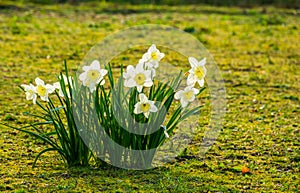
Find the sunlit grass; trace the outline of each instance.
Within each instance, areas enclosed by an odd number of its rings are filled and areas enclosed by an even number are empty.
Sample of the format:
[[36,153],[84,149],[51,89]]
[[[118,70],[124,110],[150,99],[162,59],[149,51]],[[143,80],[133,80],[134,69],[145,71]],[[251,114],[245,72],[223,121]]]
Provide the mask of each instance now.
[[[200,6],[181,6],[177,7],[159,6],[116,5],[107,3],[87,3],[79,6],[61,5],[48,5],[44,6],[21,4],[15,4],[14,8],[1,8],[0,13],[0,86],[1,122],[8,123],[17,126],[27,124],[35,120],[22,114],[25,112],[33,112],[33,108],[23,96],[23,91],[17,87],[23,83],[33,82],[35,77],[40,76],[54,83],[56,74],[63,70],[63,60],[67,59],[71,74],[76,71],[88,50],[105,36],[116,30],[135,25],[149,23],[170,25],[189,32],[204,43],[214,57],[222,72],[227,89],[227,113],[222,132],[216,143],[208,152],[205,160],[198,159],[199,147],[209,119],[206,113],[209,112],[208,97],[201,98],[204,105],[200,131],[181,159],[162,168],[146,171],[129,171],[107,168],[101,170],[93,168],[80,168],[66,169],[57,154],[48,153],[37,162],[37,169],[31,169],[34,158],[46,144],[25,134],[1,127],[0,132],[0,191],[57,191],[61,190],[74,191],[118,191],[122,192],[143,191],[165,191],[192,192],[211,191],[222,192],[230,191],[234,192],[245,191],[260,192],[264,191],[279,192],[296,192],[299,187],[299,126],[300,75],[299,34],[299,10],[267,7],[265,12],[259,7],[254,9]],[[115,59],[114,63],[128,63],[134,56],[129,52]],[[242,174],[242,166],[247,166],[252,174]],[[186,65],[182,59],[178,58],[177,65]]]

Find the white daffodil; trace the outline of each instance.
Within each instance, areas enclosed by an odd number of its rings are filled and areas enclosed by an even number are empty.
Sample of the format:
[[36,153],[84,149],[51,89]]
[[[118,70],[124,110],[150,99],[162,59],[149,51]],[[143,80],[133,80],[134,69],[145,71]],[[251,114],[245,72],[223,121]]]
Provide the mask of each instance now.
[[49,84],[47,84],[45,85],[44,81],[37,77],[35,80],[36,86],[37,84],[36,89],[36,93],[40,96],[41,100],[46,101],[48,101],[48,95],[54,92],[55,90],[54,86],[53,86]]
[[202,87],[204,86],[204,78],[206,75],[207,70],[206,70],[205,66],[206,62],[206,58],[205,58],[198,62],[195,58],[191,57],[188,58],[190,64],[192,68],[189,71],[190,74],[189,75],[187,80],[187,84],[190,86],[194,86],[197,81],[201,88]]
[[181,104],[181,106],[184,108],[185,107],[191,102],[195,100],[195,94],[196,96],[199,92],[199,90],[195,88],[191,87],[193,86],[189,86],[187,87],[183,90],[181,90],[175,93],[175,99],[180,100]]
[[135,106],[134,113],[137,114],[143,113],[146,118],[148,118],[151,111],[152,112],[157,112],[158,110],[158,109],[155,105],[154,103],[156,102],[152,101],[148,100],[148,99],[145,94],[141,93],[140,95],[139,93],[139,98],[140,102],[136,103]]
[[159,61],[166,55],[163,53],[162,53],[157,49],[155,44],[152,44],[146,53],[145,53],[140,61],[140,63],[144,63],[148,66],[150,67],[148,68],[157,68],[159,64],[158,65]]
[[33,100],[33,104],[36,104],[37,95],[36,94],[36,87],[35,89],[34,85],[31,84],[29,85],[22,84],[21,86],[23,87],[26,95],[26,100]]
[[[62,74],[63,79],[66,89],[66,93],[67,91],[68,98],[70,98],[69,85],[71,89],[72,87],[73,89],[72,82],[72,78],[70,75],[67,79],[67,76],[63,74],[63,76]],[[57,82],[53,84],[54,88],[59,90],[59,95],[60,97],[64,97],[64,95],[61,87],[60,82]],[[60,81],[61,80],[61,76],[59,76]],[[70,86],[69,84],[70,82]]]
[[151,70],[145,70],[142,63],[139,63],[135,68],[131,65],[128,66],[126,72],[123,73],[123,77],[125,80],[124,84],[125,86],[130,88],[135,87],[137,87],[138,92],[141,92],[144,86],[145,87],[151,87],[153,84],[151,73]]
[[104,76],[108,73],[108,71],[100,68],[100,64],[99,61],[95,60],[90,64],[92,65],[88,66],[83,66],[83,73],[79,75],[79,81],[80,79],[83,83],[83,85],[89,87],[90,91],[90,92],[94,92],[96,89],[96,85],[100,83],[101,85],[105,84]]

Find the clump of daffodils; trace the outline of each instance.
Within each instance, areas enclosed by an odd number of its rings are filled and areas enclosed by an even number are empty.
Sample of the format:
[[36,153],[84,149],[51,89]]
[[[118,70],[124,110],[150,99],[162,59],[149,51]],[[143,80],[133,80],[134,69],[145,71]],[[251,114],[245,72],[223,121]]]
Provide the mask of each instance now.
[[[56,151],[68,166],[88,166],[91,153],[89,149],[85,144],[78,132],[79,130],[78,126],[75,121],[73,111],[73,100],[72,95],[76,89],[74,79],[68,75],[67,65],[65,60],[65,74],[61,74],[57,77],[58,81],[53,84],[45,83],[46,82],[38,77],[35,79],[35,83],[27,85],[23,83],[21,86],[25,92],[26,98],[28,100],[32,100],[33,104],[37,104],[37,106],[40,110],[39,114],[29,114],[29,115],[40,118],[40,121],[35,123],[30,124],[31,129],[27,126],[19,128],[10,126],[12,128],[27,133],[44,142],[49,146],[37,154],[32,166],[34,167],[37,161],[41,155],[49,151]],[[44,125],[48,127],[47,131],[42,129],[37,125]],[[38,100],[44,101],[46,103],[42,103]],[[49,129],[52,128],[49,133]]]
[[[42,101],[50,102],[49,101],[49,94],[51,94],[55,92],[55,90],[58,90],[58,93],[60,97],[64,97],[60,82],[56,82],[53,84],[45,84],[45,82],[41,79],[38,76],[35,80],[36,85],[30,84],[29,85],[23,84],[20,86],[24,89],[27,101],[28,100],[32,100],[35,105],[38,97],[39,96]],[[64,82],[65,87],[68,88],[68,86],[72,87],[72,78],[70,75],[68,78],[64,75],[61,75],[57,78],[60,80],[62,79]],[[69,89],[66,89],[66,90],[68,96],[66,97],[70,98],[70,94]]]
[[[130,65],[127,67],[127,71],[123,74],[125,80],[124,87],[136,87],[138,91],[144,100],[148,100],[147,99],[146,95],[142,93],[143,87],[152,87],[153,83],[156,72],[156,70],[159,66],[159,61],[166,55],[158,50],[154,44],[153,44],[143,56],[140,60],[136,67]],[[175,99],[180,100],[181,105],[183,108],[187,107],[189,103],[193,102],[200,90],[195,88],[197,82],[200,87],[204,87],[204,80],[207,71],[205,67],[206,62],[205,58],[199,61],[193,57],[189,57],[188,59],[191,66],[187,80],[187,86],[182,90],[177,91],[175,94]],[[156,112],[157,108],[156,109],[153,100],[152,103],[152,111],[149,105],[143,111],[135,109],[134,113],[137,114],[143,113],[148,118],[150,112],[152,112]],[[141,102],[138,102],[135,107],[139,106]]]
[[[31,134],[43,140],[53,147],[42,151],[42,153],[49,151],[56,150],[66,160],[69,165],[78,164],[85,165],[88,163],[89,151],[81,138],[80,134],[83,130],[87,133],[97,134],[90,122],[90,115],[94,116],[93,112],[86,112],[86,109],[90,109],[95,108],[95,112],[102,129],[106,130],[105,134],[123,147],[134,150],[147,150],[159,147],[169,136],[181,121],[194,114],[200,111],[199,106],[189,109],[190,105],[197,97],[202,89],[198,88],[204,86],[207,70],[205,66],[206,62],[205,58],[199,61],[193,57],[187,57],[191,67],[187,74],[186,83],[182,89],[179,89],[182,82],[182,73],[167,83],[162,83],[155,79],[161,61],[166,56],[153,44],[148,49],[136,65],[128,65],[125,70],[121,69],[121,76],[116,84],[110,64],[101,66],[99,60],[94,60],[88,65],[82,67],[82,70],[78,77],[78,84],[75,77],[68,76],[68,70],[65,62],[66,75],[61,74],[57,77],[59,81],[52,84],[46,83],[41,79],[37,77],[34,84],[27,85],[23,84],[21,86],[25,92],[26,98],[41,107],[46,114],[44,123],[52,124],[59,140],[59,145],[53,142],[50,135],[44,134],[42,132],[36,133],[31,132]],[[115,146],[110,147],[104,140],[101,144],[108,146],[103,149],[103,155],[110,154],[107,150]],[[51,95],[52,94],[59,98],[60,106],[55,105],[56,100],[52,100]],[[37,101],[39,100],[47,102],[46,107]],[[79,126],[74,120],[82,121]],[[67,123],[61,117],[64,113]],[[111,159],[119,158],[111,154]],[[77,147],[82,147],[83,150],[77,151]],[[135,160],[139,162],[145,158]],[[73,147],[68,144],[75,144]],[[172,109],[172,113],[167,112]],[[29,132],[21,129],[20,131]],[[127,88],[126,93],[124,88]]]
[[[157,68],[159,67],[159,62],[164,58],[165,54],[160,52],[156,47],[153,43],[139,61],[139,63],[135,66],[131,65],[127,66],[126,72],[123,73],[124,82],[124,86],[130,88],[136,88],[139,94],[140,101],[135,104],[134,114],[143,114],[147,119],[150,113],[155,113],[157,110],[157,106],[155,106],[155,101],[149,101],[145,93],[143,93],[144,88],[149,88],[153,86]],[[175,99],[180,101],[182,107],[184,108],[188,106],[188,104],[194,101],[199,93],[199,89],[195,88],[198,83],[199,87],[204,87],[204,81],[207,71],[205,67],[206,62],[205,58],[199,61],[193,57],[189,57],[188,60],[192,69],[188,70],[187,85],[183,90],[179,90],[174,94]],[[108,71],[100,66],[100,61],[95,60],[88,66],[83,66],[83,72],[79,75],[79,79],[82,83],[82,85],[88,87],[91,93],[95,92],[98,85],[105,85],[105,76],[107,75]],[[24,89],[27,100],[32,100],[34,104],[39,96],[42,101],[48,101],[48,95],[57,90],[60,97],[64,97],[60,82],[57,82],[52,85],[50,84],[46,84],[40,78],[36,78],[35,81],[36,85],[31,84],[27,85],[23,84],[21,85]],[[72,83],[73,81],[71,76],[67,77],[65,75],[61,75],[57,78],[64,80],[64,86],[73,88]],[[69,88],[67,90],[67,97],[70,98]]]
[[[131,65],[127,66],[126,70],[123,74],[124,82],[124,86],[130,88],[136,88],[139,94],[140,101],[135,104],[134,113],[137,114],[143,114],[147,118],[149,118],[149,114],[157,112],[158,108],[155,105],[155,101],[149,101],[145,93],[143,93],[144,88],[150,88],[154,83],[154,79],[156,74],[156,70],[159,66],[159,62],[164,58],[165,54],[160,52],[153,43],[148,50],[142,57],[139,62],[136,66]],[[194,101],[199,93],[199,89],[195,88],[197,84],[201,87],[205,86],[204,85],[204,79],[206,75],[207,71],[205,67],[206,62],[205,58],[200,61],[193,57],[189,57],[188,60],[191,66],[187,80],[187,86],[182,90],[176,91],[175,95],[175,99],[180,101],[182,107],[184,108],[188,106],[188,104]],[[107,74],[107,70],[101,69],[99,61],[95,60],[88,66],[83,66],[84,73],[80,74],[79,78],[83,85],[88,87],[90,90],[90,92],[95,92],[97,84],[104,85],[105,81],[105,75]]]

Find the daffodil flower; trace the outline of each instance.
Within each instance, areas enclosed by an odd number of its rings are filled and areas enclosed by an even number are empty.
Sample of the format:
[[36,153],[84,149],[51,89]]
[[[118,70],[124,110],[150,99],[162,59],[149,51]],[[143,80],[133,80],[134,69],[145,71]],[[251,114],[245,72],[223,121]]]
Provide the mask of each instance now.
[[140,61],[140,63],[144,63],[150,68],[158,68],[159,64],[159,62],[165,55],[166,54],[162,53],[157,49],[155,44],[152,44],[146,53],[145,53]]
[[181,90],[175,93],[175,98],[176,100],[180,100],[181,104],[181,105],[183,108],[187,106],[189,103],[194,101],[196,97],[194,96],[197,95],[199,92],[199,90],[195,88],[191,87],[193,86],[189,86],[187,87],[183,90]]
[[26,100],[33,100],[33,104],[36,104],[37,97],[36,92],[36,87],[35,89],[34,85],[31,84],[29,85],[22,84],[21,86],[23,87],[25,92],[26,98]]
[[145,87],[151,87],[153,84],[151,73],[151,70],[145,70],[142,63],[139,63],[135,68],[131,65],[128,66],[126,72],[123,73],[123,78],[125,79],[124,84],[125,86],[130,88],[135,87],[137,87],[138,92],[141,92],[144,86]]
[[[59,76],[60,81],[63,78],[64,83],[66,87],[66,91],[69,99],[71,97],[69,91],[68,87],[71,86],[69,87],[73,88],[72,83],[72,78],[70,75],[67,79],[67,76],[63,74],[61,79],[61,76]],[[59,95],[60,97],[64,97],[64,95],[61,87],[60,82],[57,82],[53,84],[54,88],[59,90]],[[70,82],[70,86],[69,84]]]
[[35,82],[37,86],[36,85],[36,90],[35,90],[38,95],[39,97],[40,95],[41,100],[46,101],[48,101],[48,95],[54,92],[55,90],[54,86],[53,86],[49,84],[47,84],[45,85],[44,81],[37,77],[35,80]]
[[152,112],[157,112],[158,110],[158,109],[155,105],[154,103],[156,102],[152,101],[148,100],[148,99],[145,94],[141,93],[140,95],[139,93],[139,100],[141,100],[137,103],[135,105],[134,113],[137,114],[143,113],[146,118],[148,118],[151,111]]
[[191,57],[188,58],[190,64],[192,68],[189,71],[190,74],[189,75],[187,80],[187,84],[190,86],[194,86],[197,81],[201,88],[202,87],[204,86],[204,78],[206,75],[207,70],[206,70],[205,66],[206,62],[206,58],[205,58],[198,62],[195,58]]
[[105,80],[104,77],[108,72],[107,70],[103,69],[100,68],[100,64],[99,61],[95,60],[90,64],[92,65],[88,66],[83,66],[83,73],[79,75],[79,81],[80,79],[83,83],[83,85],[89,87],[90,91],[90,92],[94,92],[96,89],[96,85],[100,83],[100,85],[104,85],[105,84]]

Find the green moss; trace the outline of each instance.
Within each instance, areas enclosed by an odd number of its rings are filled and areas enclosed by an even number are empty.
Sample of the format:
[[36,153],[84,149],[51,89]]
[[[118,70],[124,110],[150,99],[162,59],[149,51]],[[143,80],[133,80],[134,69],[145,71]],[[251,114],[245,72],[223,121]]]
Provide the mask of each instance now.
[[[34,158],[45,145],[29,136],[0,126],[0,191],[23,192],[37,191],[98,192],[102,191],[113,192],[165,192],[169,191],[186,192],[295,192],[299,190],[299,116],[300,78],[299,32],[300,18],[297,10],[266,7],[267,11],[263,13],[260,8],[244,9],[238,8],[199,6],[172,6],[124,5],[94,2],[81,4],[77,6],[65,5],[31,5],[6,1],[1,3],[0,22],[0,76],[0,114],[1,122],[20,126],[37,121],[23,114],[23,112],[34,112],[36,108],[30,102],[25,100],[24,93],[17,87],[19,84],[33,82],[37,76],[51,82],[55,82],[55,77],[63,68],[63,60],[67,59],[71,72],[76,72],[78,65],[91,47],[111,32],[135,25],[147,23],[156,23],[170,25],[189,32],[204,43],[214,57],[222,72],[227,91],[227,112],[224,123],[224,127],[215,145],[208,151],[204,160],[198,157],[203,134],[209,123],[209,98],[207,93],[201,99],[205,107],[202,113],[199,131],[181,159],[160,168],[146,171],[129,171],[107,167],[99,169],[95,166],[90,168],[66,168],[57,154],[46,153],[37,164],[37,168],[31,169]],[[113,65],[116,69],[122,64],[126,65],[138,59],[138,50],[129,50],[114,59]],[[186,61],[179,55],[174,60],[174,64],[187,68]],[[241,166],[247,166],[251,171],[251,175],[242,175]],[[175,56],[171,51],[171,56]]]

